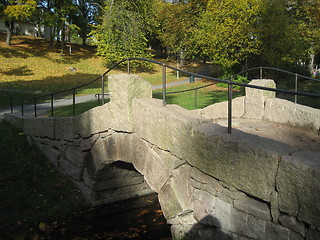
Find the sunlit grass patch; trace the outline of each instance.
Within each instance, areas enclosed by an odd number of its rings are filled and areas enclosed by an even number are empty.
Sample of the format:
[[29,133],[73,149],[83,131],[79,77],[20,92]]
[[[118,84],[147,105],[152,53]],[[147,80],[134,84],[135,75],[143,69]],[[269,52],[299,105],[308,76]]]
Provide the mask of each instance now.
[[[167,104],[176,104],[180,106],[189,110],[200,109],[198,108],[203,108],[212,104],[228,100],[228,93],[227,88],[218,87],[214,85],[196,90],[194,90],[178,93],[171,93],[174,92],[181,91],[196,88],[203,86],[208,85],[213,82],[204,80],[193,83],[181,85],[175,87],[167,88],[166,101]],[[243,96],[243,90],[234,89],[233,93],[233,97]],[[162,99],[162,95],[158,93],[162,92],[161,88],[153,92],[155,98]]]

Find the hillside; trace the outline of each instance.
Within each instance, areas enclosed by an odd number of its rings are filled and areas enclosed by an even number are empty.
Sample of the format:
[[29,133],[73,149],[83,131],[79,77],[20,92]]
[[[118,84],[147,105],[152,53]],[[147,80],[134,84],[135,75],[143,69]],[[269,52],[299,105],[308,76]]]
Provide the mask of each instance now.
[[[94,47],[84,47],[77,45],[72,45],[72,54],[69,53],[69,46],[66,47],[64,55],[60,55],[60,47],[56,45],[51,49],[49,41],[41,38],[37,38],[26,36],[13,36],[11,47],[7,47],[4,43],[5,39],[5,34],[1,33],[0,36],[0,90],[5,89],[25,91],[35,91],[48,92],[60,90],[72,87],[92,80],[107,70],[103,65],[103,59],[96,56]],[[70,70],[71,67],[76,69],[76,72]]]

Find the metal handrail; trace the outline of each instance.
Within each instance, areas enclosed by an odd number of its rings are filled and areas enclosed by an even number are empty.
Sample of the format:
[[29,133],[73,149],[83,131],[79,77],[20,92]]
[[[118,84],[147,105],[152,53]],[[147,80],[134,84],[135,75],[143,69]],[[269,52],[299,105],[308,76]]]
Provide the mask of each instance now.
[[[166,104],[166,94],[180,93],[190,91],[196,91],[199,89],[214,85],[220,82],[228,84],[228,133],[231,133],[232,105],[232,89],[233,85],[258,89],[288,94],[305,96],[310,97],[315,97],[320,98],[319,94],[310,93],[297,91],[297,89],[294,91],[282,89],[278,89],[259,86],[244,83],[234,82],[233,79],[235,76],[239,75],[255,70],[260,70],[260,77],[262,80],[262,70],[265,69],[274,70],[296,76],[296,82],[298,77],[300,77],[311,80],[320,81],[319,79],[309,77],[294,73],[284,70],[272,67],[258,67],[250,68],[240,72],[237,74],[232,76],[227,79],[221,79],[203,75],[191,72],[174,67],[161,62],[149,59],[135,57],[131,57],[120,61],[111,66],[107,71],[97,78],[93,80],[79,86],[61,91],[43,95],[35,97],[10,97],[11,101],[11,113],[13,113],[13,99],[21,99],[21,104],[22,117],[24,110],[24,99],[34,99],[34,105],[35,117],[37,117],[37,112],[36,107],[38,98],[42,98],[50,96],[51,100],[51,115],[53,118],[53,105],[54,95],[65,93],[71,91],[73,92],[73,115],[75,115],[75,104],[76,100],[75,95],[77,89],[82,88],[99,80],[102,79],[102,95],[104,95],[104,78],[108,73],[121,64],[127,61],[127,70],[130,75],[130,63],[132,60],[143,61],[161,65],[163,69],[162,86],[162,95],[163,106],[167,105]],[[173,92],[166,92],[167,85],[166,76],[166,70],[167,68],[192,76],[212,80],[216,82],[203,86],[197,87],[190,89]]]

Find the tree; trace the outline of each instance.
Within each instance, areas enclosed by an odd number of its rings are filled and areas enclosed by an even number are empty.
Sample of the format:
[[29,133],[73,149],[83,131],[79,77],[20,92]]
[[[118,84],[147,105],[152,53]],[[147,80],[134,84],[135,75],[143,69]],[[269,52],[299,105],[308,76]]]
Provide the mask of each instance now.
[[320,53],[320,40],[319,42],[320,36],[320,0],[298,0],[291,2],[295,11],[296,18],[300,21],[301,27],[301,31],[304,43],[307,44],[307,53],[309,56],[309,70],[312,71],[315,67],[315,59],[316,53]]
[[11,38],[14,26],[14,22],[16,21],[25,20],[29,18],[33,13],[36,8],[36,1],[34,0],[2,0],[0,10],[0,15],[3,20],[4,20],[7,31],[6,45],[10,46],[11,44]]
[[214,63],[219,64],[226,68],[230,68],[244,60],[248,54],[258,53],[259,42],[255,34],[256,30],[255,28],[257,19],[259,2],[258,0],[241,0],[237,1],[229,0],[209,0],[206,10],[201,14],[195,35],[195,43],[204,57],[211,59]]
[[82,39],[82,45],[86,45],[86,41],[88,36],[92,29],[92,23],[93,25],[96,21],[99,15],[101,5],[101,1],[99,0],[98,1],[92,0],[73,0],[74,5],[77,7],[77,11],[72,17],[72,22],[78,26],[79,30],[79,34]]
[[[108,65],[112,64],[128,57],[142,57],[147,58],[152,55],[146,51],[147,44],[145,24],[139,3],[143,1],[139,1],[119,0],[117,1],[109,1],[104,10],[104,18],[102,23],[98,25],[92,33],[96,40],[97,49],[97,53],[105,58]],[[149,0],[143,0],[146,2]]]
[[61,53],[64,53],[65,42],[68,37],[69,32],[72,27],[74,29],[72,21],[73,17],[77,14],[77,7],[73,4],[72,0],[40,0],[39,3],[39,10],[42,20],[44,24],[51,27],[51,47],[55,38],[61,43]]
[[267,64],[273,66],[280,66],[285,63],[296,63],[304,56],[305,44],[302,40],[301,33],[302,29],[295,12],[293,11],[292,1],[282,0],[266,0],[261,2],[259,19],[258,38],[261,42],[261,50],[260,54],[261,64]]
[[197,56],[199,52],[195,47],[194,41],[194,37],[197,27],[199,15],[206,8],[207,4],[206,0],[202,1],[198,0],[193,0],[191,1],[182,1],[179,3],[171,4],[173,3],[163,3],[161,4],[157,15],[157,19],[159,23],[159,38],[163,46],[168,50],[175,55],[179,54],[183,64],[185,58],[191,59]]

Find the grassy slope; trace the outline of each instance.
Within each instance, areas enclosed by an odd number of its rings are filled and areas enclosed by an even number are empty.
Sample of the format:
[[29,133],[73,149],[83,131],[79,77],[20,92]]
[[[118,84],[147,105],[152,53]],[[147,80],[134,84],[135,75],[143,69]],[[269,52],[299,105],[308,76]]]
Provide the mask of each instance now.
[[[0,33],[0,108],[9,107],[10,105],[9,97],[34,96],[63,90],[78,86],[97,78],[108,69],[104,65],[104,60],[96,56],[94,47],[84,47],[77,45],[72,45],[72,53],[70,54],[68,49],[65,50],[65,54],[61,55],[59,46],[54,46],[51,50],[49,41],[44,39],[25,36],[13,36],[11,48],[4,45],[5,35]],[[153,65],[151,70],[144,72],[136,72],[152,84],[161,84],[162,78],[162,68],[158,65]],[[95,84],[87,87],[78,93],[82,94],[95,93],[100,92],[100,88],[101,82]],[[174,71],[168,70],[167,75],[167,82],[177,81]],[[111,71],[110,74],[114,74],[127,71],[125,66],[116,70]],[[76,72],[70,71],[70,67],[76,68]],[[9,90],[14,92],[1,91],[2,90]]]
[[[8,47],[4,45],[5,34],[0,34],[0,109],[1,108],[10,106],[9,97],[34,96],[43,94],[72,88],[88,82],[98,77],[107,70],[102,59],[96,56],[94,47],[82,47],[78,45],[73,45],[71,55],[66,48],[65,55],[61,55],[59,46],[55,46],[51,49],[48,41],[44,39],[25,36],[14,36],[12,42],[12,46]],[[162,78],[162,67],[158,65],[152,65],[152,69],[144,72],[135,72],[154,85],[161,84]],[[193,93],[180,95],[182,97],[175,96],[168,96],[168,102],[180,104],[188,109],[192,109],[194,105]],[[77,94],[87,94],[100,92],[100,82],[99,82],[82,90],[77,92]],[[167,82],[177,81],[176,74],[173,70],[167,69]],[[189,64],[187,71],[196,71],[201,68],[201,64],[197,63]],[[120,69],[111,71],[111,74],[119,73],[127,71],[125,66]],[[207,104],[202,103],[201,98],[205,99],[210,95],[206,94],[205,96],[200,96],[200,102],[199,106],[203,106]],[[61,115],[70,115],[71,110],[67,109],[66,114]],[[8,89],[15,92],[1,91],[1,89]],[[76,72],[70,71],[70,67],[76,68]],[[28,102],[24,104],[33,104],[33,99]],[[174,66],[176,63],[166,63]],[[189,76],[182,76],[180,79],[185,78]],[[188,99],[191,94],[192,100]],[[20,104],[20,102],[15,102],[15,104]],[[163,62],[165,60],[158,60]]]
[[[67,53],[63,55],[60,54],[60,50],[57,46],[50,50],[50,45],[48,41],[40,38],[36,38],[25,36],[14,36],[11,47],[4,46],[4,35],[0,33],[0,62],[1,66],[0,71],[0,89],[15,89],[25,91],[35,91],[48,92],[60,90],[81,84],[98,76],[107,70],[103,65],[103,60],[94,55],[94,48],[90,47],[85,48],[78,46],[74,46],[72,54]],[[69,70],[70,67],[74,67],[77,71],[75,73]]]

